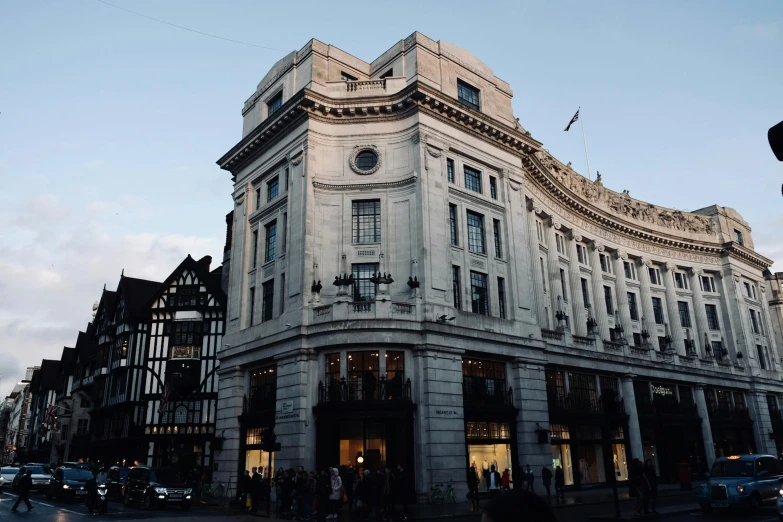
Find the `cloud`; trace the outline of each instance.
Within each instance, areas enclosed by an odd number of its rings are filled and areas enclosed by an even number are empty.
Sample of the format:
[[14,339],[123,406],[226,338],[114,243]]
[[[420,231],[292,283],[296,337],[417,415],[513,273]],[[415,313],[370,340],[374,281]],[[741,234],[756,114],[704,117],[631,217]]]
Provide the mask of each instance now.
[[[40,364],[41,359],[59,359],[63,346],[73,346],[79,330],[84,330],[92,314],[92,303],[100,299],[102,286],[115,290],[123,268],[128,276],[161,281],[189,254],[196,258],[208,254],[215,256],[220,250],[222,238],[152,232],[125,234],[110,229],[103,225],[107,216],[113,216],[116,205],[111,202],[87,202],[74,209],[53,195],[44,195],[30,199],[10,208],[0,208],[0,303],[0,375],[0,397],[4,397],[24,374],[24,368]],[[133,208],[132,202],[123,201],[125,208]]]

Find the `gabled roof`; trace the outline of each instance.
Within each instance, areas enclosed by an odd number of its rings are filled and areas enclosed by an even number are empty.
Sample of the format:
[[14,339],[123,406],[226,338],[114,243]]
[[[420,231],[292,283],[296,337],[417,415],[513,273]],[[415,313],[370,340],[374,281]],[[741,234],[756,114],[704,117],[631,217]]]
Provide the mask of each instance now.
[[60,368],[60,360],[43,360],[41,364],[39,390],[55,390],[59,388],[61,384],[59,366]]
[[76,349],[74,348],[64,347],[63,350],[60,361],[60,371],[61,375],[66,376],[72,374],[74,370],[76,359]]
[[189,254],[169,276],[168,276],[160,286],[152,295],[145,306],[150,307],[178,277],[184,270],[193,270],[207,289],[215,298],[220,304],[225,304],[227,300],[226,296],[222,289],[220,272],[215,274],[216,271],[209,272],[206,264],[207,256],[200,261],[196,261]]
[[87,332],[79,332],[76,343],[77,357],[80,361],[84,361],[88,359],[97,352],[98,345],[93,341],[92,333],[94,329],[91,322],[88,325]]
[[122,275],[117,290],[117,297],[124,299],[126,312],[130,318],[142,314],[144,309],[151,297],[162,284],[159,282],[129,277]]
[[41,370],[37,369],[33,371],[33,372],[30,383],[30,387],[31,391],[35,392],[37,391],[40,384],[40,374]]

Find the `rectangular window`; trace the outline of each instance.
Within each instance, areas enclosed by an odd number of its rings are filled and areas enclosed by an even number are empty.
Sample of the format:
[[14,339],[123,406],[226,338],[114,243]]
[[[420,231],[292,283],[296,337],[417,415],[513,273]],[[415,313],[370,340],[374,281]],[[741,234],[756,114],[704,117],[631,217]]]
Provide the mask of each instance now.
[[352,202],[352,242],[356,244],[377,243],[381,241],[381,209],[380,200],[360,200]]
[[269,100],[267,104],[268,110],[268,116],[272,115],[279,110],[282,106],[282,91]]
[[258,242],[259,238],[258,237],[258,229],[252,231],[252,251],[251,256],[252,262],[251,267],[256,269],[257,264]]
[[755,310],[750,309],[752,310],[749,310],[750,314],[751,322],[754,334],[759,334],[759,327],[757,317]]
[[643,346],[642,345],[642,338],[640,333],[633,332],[633,338],[634,346],[639,347]]
[[607,314],[612,315],[614,314],[613,298],[612,291],[611,287],[607,286],[603,286]]
[[544,243],[543,223],[541,221],[537,220],[536,219],[536,224],[538,240],[540,243]]
[[723,358],[722,349],[723,349],[721,341],[712,341],[711,343],[713,356],[720,360],[721,359]]
[[285,187],[286,193],[288,190],[289,185],[290,187],[290,171],[289,167],[286,167],[285,170]]
[[330,390],[336,387],[339,394],[339,384],[341,377],[340,353],[332,353],[325,356],[325,380]]
[[480,110],[480,105],[479,90],[476,88],[458,79],[457,81],[458,93],[458,101],[463,104],[475,110]]
[[560,276],[561,286],[563,298],[564,301],[568,301],[568,299],[567,286],[565,273],[563,269],[559,269]]
[[555,234],[556,240],[556,242],[557,252],[561,254],[565,255],[565,243],[564,238],[562,234],[557,233]]
[[652,297],[652,301],[654,316],[655,323],[659,325],[663,325],[665,321],[664,320],[664,314],[663,309],[662,302],[661,298],[656,297]]
[[280,280],[280,302],[279,306],[281,315],[285,309],[285,302],[286,288],[285,284],[286,280],[285,277],[285,273],[281,273]]
[[717,309],[716,305],[710,304],[705,304],[708,326],[711,330],[718,330],[720,329]]
[[251,326],[254,324],[254,316],[255,294],[255,287],[250,287],[248,294],[248,325]]
[[762,369],[766,369],[765,359],[763,349],[761,345],[756,345],[757,352],[757,356],[759,361],[760,366]]
[[636,271],[635,266],[632,262],[624,261],[623,263],[625,274],[626,279],[636,280]]
[[502,243],[500,229],[500,221],[496,219],[493,219],[493,229],[495,252],[495,257],[501,259],[503,258]]
[[482,193],[481,172],[477,170],[467,166],[464,167],[464,172],[465,188],[478,193]]
[[277,198],[279,193],[279,178],[277,177],[272,178],[267,184],[267,202],[270,202]]
[[599,254],[600,263],[602,272],[610,274],[613,274],[611,262],[608,256],[604,254]]
[[287,250],[287,213],[286,211],[283,215],[282,229],[281,231],[283,239],[282,244],[282,251],[284,254]]
[[497,181],[495,177],[491,176],[489,177],[490,187],[490,192],[491,198],[496,200],[498,199],[497,188]]
[[680,317],[680,323],[683,328],[691,328],[691,322],[688,303],[686,302],[678,301],[678,309]]
[[487,276],[488,275],[472,271],[470,272],[471,286],[471,307],[473,313],[484,315],[489,315],[488,293]]
[[274,280],[272,279],[262,284],[262,322],[270,321],[273,317],[274,291]]
[[453,295],[454,305],[457,310],[461,310],[461,282],[460,267],[458,266],[452,265],[452,289]]
[[675,284],[676,288],[681,289],[688,289],[688,284],[687,277],[684,273],[678,272],[674,273]]
[[469,251],[474,253],[485,254],[486,252],[484,242],[484,216],[480,214],[471,211],[467,211],[467,223],[468,231]]
[[576,247],[578,262],[585,265],[588,265],[588,258],[587,253],[585,247],[577,243]]
[[589,293],[588,282],[585,278],[581,278],[581,285],[583,297],[584,306],[587,307],[585,308],[590,307],[590,302]]
[[704,292],[716,292],[716,288],[713,276],[702,276],[701,278],[702,288]]
[[276,220],[264,226],[265,228],[265,262],[268,262],[274,260],[276,255]]
[[660,270],[656,268],[650,267],[648,269],[650,281],[651,285],[661,285],[663,284]]
[[636,294],[632,292],[628,292],[627,295],[630,314],[630,318],[635,321],[639,319],[638,314],[636,298]]
[[341,81],[357,81],[357,78],[343,71],[341,71]]
[[658,336],[658,342],[659,350],[664,351],[666,348],[666,338],[662,336]]
[[544,259],[540,257],[539,259],[540,261],[540,268],[542,280],[543,288],[543,292],[545,293],[547,292],[546,277],[546,273],[544,265]]
[[455,170],[454,161],[451,159],[447,159],[447,179],[449,183],[454,183],[455,181]]
[[449,204],[449,214],[450,236],[450,244],[456,246],[459,244],[458,237],[457,211],[457,207],[453,204]]
[[734,236],[735,242],[736,242],[741,245],[743,245],[744,244],[742,232],[738,230],[734,229]]
[[504,278],[498,276],[497,281],[498,294],[499,312],[500,318],[506,319],[505,289]]
[[261,206],[261,189],[260,187],[255,190],[256,195],[255,196],[255,205],[254,210],[258,210]]
[[375,301],[377,287],[370,279],[379,271],[379,263],[360,263],[358,264],[352,264],[352,273],[354,280],[354,301],[358,302],[365,301]]

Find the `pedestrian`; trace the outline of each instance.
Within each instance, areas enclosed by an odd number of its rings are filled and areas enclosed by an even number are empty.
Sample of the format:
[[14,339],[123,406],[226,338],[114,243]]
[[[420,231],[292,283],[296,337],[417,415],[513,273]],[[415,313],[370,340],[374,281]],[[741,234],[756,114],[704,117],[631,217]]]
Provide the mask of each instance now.
[[248,470],[244,470],[244,473],[240,483],[240,497],[241,507],[243,511],[249,511],[252,505],[252,478]]
[[32,487],[32,470],[28,469],[22,478],[19,483],[19,496],[16,502],[11,509],[12,512],[16,512],[19,505],[23,500],[27,507],[28,512],[34,508],[29,501],[29,494]]
[[471,507],[470,509],[471,513],[480,511],[480,501],[478,487],[479,489],[479,481],[476,468],[472,466],[467,468],[467,475],[468,497],[471,501]]
[[510,477],[509,470],[507,467],[502,474],[501,479],[502,490],[507,491],[510,489]]
[[250,490],[251,502],[251,508],[252,512],[256,513],[259,507],[261,498],[261,485],[262,479],[257,467],[252,467]]
[[369,519],[375,519],[375,514],[376,499],[375,482],[371,474],[370,470],[365,469],[362,488],[362,499]]
[[538,522],[558,522],[551,510],[541,498],[529,492],[523,491],[510,491],[498,496],[486,505],[483,511],[481,522],[517,522],[521,520],[526,520]]
[[315,497],[317,490],[317,483],[315,473],[311,471],[306,477],[305,488],[303,493],[304,513],[304,520],[308,521],[312,519],[313,506]]
[[551,502],[551,493],[550,489],[553,475],[551,470],[550,470],[545,463],[542,468],[541,477],[542,475],[542,482],[545,488],[547,496],[547,500]]
[[637,503],[636,501],[635,511],[638,516],[642,516],[646,504],[647,506],[649,489],[647,479],[645,475],[644,466],[638,458],[633,458],[629,472],[629,480],[632,496],[636,496]]
[[378,471],[381,479],[381,487],[379,499],[382,510],[382,516],[383,520],[391,520],[393,508],[393,494],[391,480],[391,470],[387,466]]
[[398,464],[394,477],[392,491],[395,498],[395,504],[400,504],[402,507],[402,515],[400,520],[408,520],[408,494],[411,481],[407,472],[401,464]]
[[501,484],[501,478],[500,474],[496,470],[494,464],[490,466],[490,467],[488,488],[492,497],[499,495]]
[[651,512],[654,514],[658,514],[656,509],[657,505],[657,484],[658,486],[657,472],[650,458],[645,461],[644,472],[649,488],[648,501],[648,505],[645,506],[645,514]]
[[555,484],[556,498],[558,503],[564,502],[564,489],[565,483],[564,472],[561,466],[557,466],[555,470]]
[[316,511],[319,518],[326,518],[329,514],[330,479],[328,474],[323,468],[317,476],[317,496]]
[[299,466],[295,483],[295,492],[297,512],[297,517],[301,519],[305,518],[305,493],[306,495],[308,476],[301,465]]
[[330,487],[330,493],[329,498],[331,506],[330,514],[326,519],[334,519],[339,518],[341,502],[343,495],[343,490],[342,481],[339,476],[339,468],[331,468]]
[[526,467],[526,471],[525,475],[528,486],[529,491],[533,493],[535,493],[534,488],[534,480],[535,476],[532,470],[530,465],[528,464]]
[[355,472],[352,467],[343,467],[341,475],[341,479],[343,483],[343,486],[349,511],[349,513],[353,513],[354,497],[354,488]]

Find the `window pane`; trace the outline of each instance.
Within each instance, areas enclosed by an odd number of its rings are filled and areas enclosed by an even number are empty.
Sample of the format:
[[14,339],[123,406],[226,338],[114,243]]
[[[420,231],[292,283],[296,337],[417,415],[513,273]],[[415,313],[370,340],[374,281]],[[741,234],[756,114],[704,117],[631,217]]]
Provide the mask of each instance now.
[[265,262],[268,262],[274,259],[276,255],[276,221],[274,221],[265,226]]
[[447,159],[447,179],[449,183],[454,183],[454,161],[451,159]]
[[476,110],[480,110],[479,90],[458,79],[457,85],[458,87],[458,100],[462,103]]
[[268,197],[267,201],[271,201],[277,198],[279,190],[279,180],[276,176],[275,178],[269,181],[267,185],[268,191]]
[[500,317],[506,319],[505,289],[504,278],[498,277],[497,280],[498,290],[499,312]]
[[484,225],[483,216],[474,212],[468,211],[467,216],[469,247],[470,252],[485,254],[484,241]]
[[452,285],[454,305],[457,310],[461,310],[461,288],[460,271],[460,267],[456,266],[452,266]]
[[381,225],[380,200],[352,201],[352,243],[373,243],[380,242],[381,238]]
[[274,280],[270,280],[262,285],[263,296],[262,307],[262,322],[270,320],[273,318],[274,290]]
[[493,230],[495,250],[495,256],[498,258],[502,258],[502,243],[500,229],[500,224],[499,220],[493,220]]
[[482,192],[481,181],[481,173],[477,170],[466,166],[464,167],[465,187],[469,190],[480,193]]
[[449,207],[449,214],[450,236],[450,244],[457,246],[458,244],[458,239],[457,216],[457,212],[456,205],[450,204]]
[[490,181],[490,191],[492,199],[498,199],[497,190],[497,183],[496,178],[491,176],[489,179]]
[[282,107],[282,93],[279,94],[272,98],[268,103],[268,116],[270,116]]
[[472,312],[483,315],[489,315],[488,295],[487,286],[487,278],[486,274],[470,271],[471,283],[471,300]]
[[373,275],[379,271],[379,263],[362,263],[352,265],[352,272],[354,280],[354,301],[374,301],[376,294],[376,285],[370,279]]

